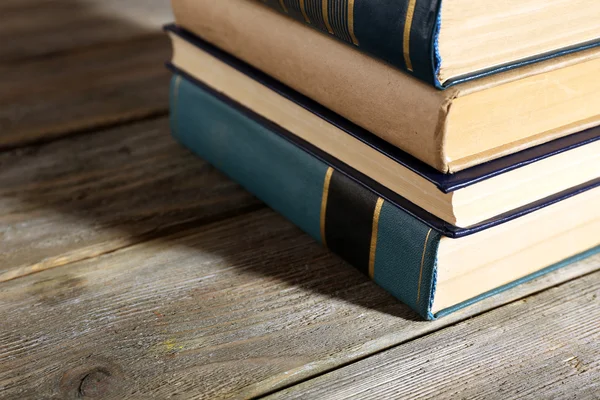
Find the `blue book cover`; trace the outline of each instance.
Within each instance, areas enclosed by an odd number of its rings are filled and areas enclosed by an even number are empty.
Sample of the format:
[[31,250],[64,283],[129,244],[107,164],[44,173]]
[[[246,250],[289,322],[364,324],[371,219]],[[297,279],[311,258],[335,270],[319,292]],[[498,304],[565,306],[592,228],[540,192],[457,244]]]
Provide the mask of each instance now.
[[[339,168],[317,152],[301,147],[283,130],[212,89],[179,73],[174,75],[171,88],[171,129],[176,139],[239,183],[318,241],[350,263],[426,319],[434,319],[486,297],[560,267],[599,250],[596,246],[582,254],[543,268],[533,273],[453,305],[434,311],[433,306],[436,292],[438,248],[443,237],[456,236],[456,231],[432,223],[432,219],[415,212],[416,206],[382,196],[377,190],[344,168]],[[478,229],[459,233],[465,235],[476,234]]]

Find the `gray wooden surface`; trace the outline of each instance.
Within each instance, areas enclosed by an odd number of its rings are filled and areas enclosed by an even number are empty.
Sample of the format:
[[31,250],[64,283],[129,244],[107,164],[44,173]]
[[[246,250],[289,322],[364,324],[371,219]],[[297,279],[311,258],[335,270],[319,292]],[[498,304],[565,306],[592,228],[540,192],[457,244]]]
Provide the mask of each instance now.
[[[409,310],[207,164],[178,146],[169,136],[166,114],[168,74],[162,65],[171,52],[157,26],[171,19],[166,1],[7,0],[0,3],[0,15],[12,17],[0,29],[0,322],[0,398],[168,398],[246,398],[266,395],[318,397],[326,395],[399,394],[407,381],[427,396],[427,377],[447,377],[448,387],[469,397],[488,396],[494,377],[505,376],[507,394],[527,394],[534,373],[548,384],[545,393],[593,395],[598,378],[598,291],[600,256],[593,257],[487,300],[435,322],[422,322]],[[477,364],[491,373],[477,372]],[[434,388],[443,390],[441,379]]]
[[[168,106],[166,93],[169,76],[162,63],[171,55],[168,40],[160,31],[158,26],[151,28],[129,21],[116,18],[114,8],[104,10],[104,2],[96,1],[93,7],[91,1],[63,0],[1,0],[0,5],[0,90],[0,149],[7,149],[37,141],[46,141],[52,138],[166,114]],[[170,20],[166,7],[156,7],[157,19]],[[128,1],[121,2],[134,5],[143,11],[145,0]],[[140,12],[139,19],[143,20],[146,15]]]
[[600,271],[576,280],[572,281],[443,330],[397,347],[273,395],[270,400],[295,398],[318,399],[343,399],[347,398],[376,399],[392,398],[483,399],[493,398],[512,399],[518,398],[539,399],[600,399],[600,295]]

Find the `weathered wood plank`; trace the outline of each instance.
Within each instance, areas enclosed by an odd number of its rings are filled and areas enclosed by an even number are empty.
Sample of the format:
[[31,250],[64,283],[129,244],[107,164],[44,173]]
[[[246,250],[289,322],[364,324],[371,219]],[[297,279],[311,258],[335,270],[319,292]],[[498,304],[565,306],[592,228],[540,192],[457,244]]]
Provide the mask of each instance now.
[[13,65],[0,65],[0,149],[12,148],[37,141],[42,141],[76,132],[114,125],[122,122],[139,120],[150,116],[165,115],[168,107],[168,86],[169,74],[162,63],[170,57],[170,44],[161,32],[136,39],[59,54],[54,57],[40,58]]
[[[591,258],[487,300],[446,318],[433,322],[418,321],[412,312],[281,218],[266,209],[140,244],[98,257],[2,283],[0,294],[0,319],[3,323],[0,335],[0,383],[5,398],[63,398],[106,391],[105,397],[121,398],[127,394],[141,398],[165,398],[176,394],[186,398],[245,398],[264,394],[406,341],[525,295],[598,268],[600,257]],[[512,305],[507,314],[525,323],[539,317],[537,308],[522,310]],[[84,213],[74,213],[86,221]]]
[[187,226],[192,226],[263,207],[256,199],[208,165],[178,145],[170,136],[167,119],[164,118],[97,133],[67,138],[47,144],[0,153],[0,282],[118,249]]
[[0,13],[2,20],[0,27],[0,63],[10,63],[14,65],[32,58],[53,56],[79,48],[131,39],[158,32],[161,25],[173,20],[169,2],[164,0],[3,0],[0,4]]
[[492,398],[513,399],[598,399],[600,395],[600,272],[595,273],[514,303],[460,324],[384,352],[275,394],[268,399],[345,399],[350,398],[371,399],[403,398],[420,399],[487,399]]

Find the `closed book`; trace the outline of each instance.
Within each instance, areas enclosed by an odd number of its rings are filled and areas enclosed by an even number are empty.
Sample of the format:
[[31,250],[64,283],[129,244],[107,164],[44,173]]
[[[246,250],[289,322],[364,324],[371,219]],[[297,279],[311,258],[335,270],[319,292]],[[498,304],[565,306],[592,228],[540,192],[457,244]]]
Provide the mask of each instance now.
[[170,66],[175,72],[192,76],[291,133],[290,137],[298,146],[319,154],[338,169],[344,169],[344,164],[352,168],[361,181],[372,180],[371,187],[378,187],[377,191],[388,198],[403,198],[418,206],[437,219],[427,218],[449,236],[457,236],[503,221],[548,203],[550,198],[560,198],[573,193],[582,185],[589,185],[600,182],[600,128],[590,129],[537,146],[452,174],[444,174],[355,125],[269,76],[202,40],[180,35],[180,31],[169,27],[175,50]]
[[[512,0],[497,2],[481,2],[467,0],[259,0],[278,12],[303,23],[384,61],[438,87],[446,87],[455,83],[535,62],[541,59],[576,51],[600,44],[600,28],[596,22],[600,16],[600,6],[595,0],[573,0],[568,2],[557,0]],[[573,21],[569,25],[563,21]]]
[[216,1],[208,0],[175,0],[173,4],[177,24],[187,32],[199,37],[242,60],[406,152],[444,173],[454,173],[600,124],[600,80],[596,79],[600,66],[600,46],[493,74],[475,80],[460,82],[442,91],[413,77],[386,63],[372,57],[303,24],[295,22],[257,1],[241,0]]
[[291,140],[289,132],[201,82],[177,75],[173,77],[170,96],[172,133],[176,139],[232,178],[305,231],[367,275],[426,319],[433,319],[485,297],[600,250],[600,211],[596,205],[600,200],[600,187],[590,188],[512,220],[453,239],[403,205],[383,197],[370,186],[343,170],[335,168],[324,159],[303,149]]

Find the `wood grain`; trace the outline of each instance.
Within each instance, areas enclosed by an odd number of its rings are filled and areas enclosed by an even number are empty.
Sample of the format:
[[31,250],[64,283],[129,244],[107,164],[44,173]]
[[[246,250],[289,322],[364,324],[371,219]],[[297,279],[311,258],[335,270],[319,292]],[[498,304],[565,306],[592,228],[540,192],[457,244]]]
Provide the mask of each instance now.
[[[0,294],[0,318],[3,322],[0,334],[0,387],[4,388],[3,398],[67,398],[81,395],[80,387],[87,393],[104,393],[106,398],[163,398],[178,395],[184,398],[245,398],[261,395],[311,377],[435,330],[520,297],[598,268],[600,257],[591,258],[489,299],[435,322],[418,321],[411,311],[271,211],[265,209],[145,242],[94,258],[2,283]],[[523,325],[535,317],[535,310],[519,313],[519,309],[507,313]]]
[[170,56],[169,40],[160,33],[103,47],[96,47],[21,63],[17,66],[0,64],[0,149],[12,148],[38,141],[43,141],[77,132],[105,127],[158,115],[166,115],[168,104],[168,88],[169,74],[163,64]]
[[159,32],[161,25],[173,21],[169,2],[164,0],[1,0],[0,5],[0,13],[2,20],[0,27],[0,64],[8,64],[17,65],[30,59],[56,56],[76,49],[125,41]]
[[[422,392],[447,386],[446,398],[456,395],[493,397],[500,388],[508,395],[529,394],[527,384],[536,381],[536,393],[569,398],[571,388],[581,386],[580,399],[596,390],[598,360],[597,300],[598,274],[571,281],[600,268],[598,255],[476,304],[438,321],[424,322],[408,309],[204,162],[191,155],[171,140],[166,119],[168,74],[161,63],[170,57],[170,46],[157,27],[171,18],[164,0],[4,0],[0,3],[0,133],[0,248],[0,390],[2,399],[45,398],[245,398],[264,395],[336,369],[338,371],[307,382],[278,396],[326,395],[324,387],[336,394],[394,394],[406,389],[398,383],[396,371],[405,371],[404,379]],[[355,392],[348,377],[362,378],[362,372],[372,389]],[[374,371],[390,373],[387,384]],[[341,367],[374,354],[379,354],[346,368]],[[505,304],[540,291],[523,302]],[[340,374],[342,382],[331,385],[334,374]],[[499,371],[492,378],[485,368]],[[548,292],[543,289],[570,282]]]
[[68,138],[48,144],[0,153],[0,282],[108,252],[175,230],[229,217],[264,206],[233,182],[227,179],[213,168],[184,149],[171,138],[167,120],[163,118],[155,120],[101,132]]
[[479,317],[411,342],[275,394],[268,399],[346,399],[350,398],[371,399],[400,398],[423,399],[599,399],[600,392],[600,271],[490,312]]

